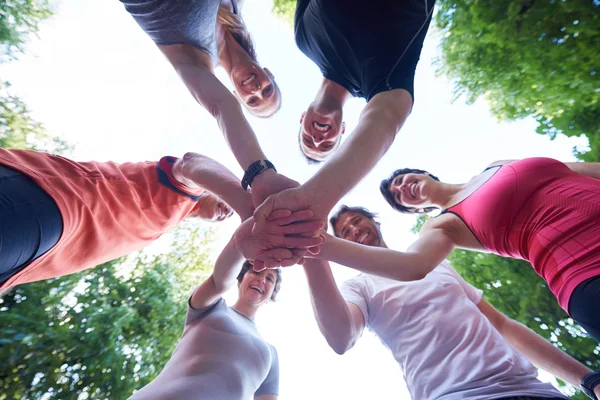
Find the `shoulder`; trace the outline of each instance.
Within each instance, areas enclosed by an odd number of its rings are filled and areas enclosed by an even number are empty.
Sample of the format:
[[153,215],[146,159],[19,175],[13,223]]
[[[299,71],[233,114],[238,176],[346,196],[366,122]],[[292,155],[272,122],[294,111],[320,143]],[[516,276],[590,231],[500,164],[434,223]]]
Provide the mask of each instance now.
[[499,166],[511,163],[517,160],[498,160],[489,164],[486,168],[487,169],[492,167]]

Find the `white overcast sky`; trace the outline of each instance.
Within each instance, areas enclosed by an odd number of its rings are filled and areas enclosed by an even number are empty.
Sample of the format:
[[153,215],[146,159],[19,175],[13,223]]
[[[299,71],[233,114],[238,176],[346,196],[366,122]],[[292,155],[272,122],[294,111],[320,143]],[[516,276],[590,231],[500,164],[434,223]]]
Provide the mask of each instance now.
[[[43,24],[38,39],[33,39],[19,61],[0,66],[0,78],[12,82],[12,92],[24,98],[36,119],[43,122],[51,134],[61,135],[77,147],[71,157],[77,160],[122,161],[156,160],[164,155],[180,156],[187,151],[200,152],[221,161],[240,176],[241,171],[225,143],[213,119],[193,100],[168,63],[117,0],[61,0],[58,5],[56,16]],[[427,169],[445,181],[460,182],[467,180],[494,160],[546,156],[566,161],[573,160],[572,147],[586,145],[586,140],[560,137],[554,141],[535,133],[535,123],[531,120],[502,124],[492,118],[484,101],[468,107],[461,99],[452,104],[452,86],[445,78],[435,78],[432,62],[437,52],[438,39],[432,29],[425,44],[417,71],[414,111],[388,153],[367,177],[342,201],[347,204],[365,206],[380,214],[385,241],[393,248],[404,249],[415,237],[409,232],[415,218],[393,212],[378,193],[378,183],[394,169],[408,167]],[[266,307],[256,321],[263,336],[278,348],[281,366],[281,399],[409,399],[401,372],[388,351],[371,333],[366,334],[349,353],[340,357],[328,348],[314,321],[302,268],[286,269],[279,301]],[[318,166],[307,166],[299,152],[297,142],[298,121],[303,110],[314,97],[321,79],[319,69],[295,47],[291,27],[271,16],[271,0],[247,0],[243,13],[256,42],[259,60],[274,73],[283,93],[283,107],[275,117],[267,120],[249,118],[267,155],[282,173],[302,182],[318,170]],[[218,239],[212,249],[215,256],[237,226],[237,217],[215,227]],[[364,100],[352,99],[345,108],[346,132],[351,132],[364,105]],[[335,265],[334,271],[339,282],[354,275],[354,271]],[[230,88],[223,70],[217,73]]]

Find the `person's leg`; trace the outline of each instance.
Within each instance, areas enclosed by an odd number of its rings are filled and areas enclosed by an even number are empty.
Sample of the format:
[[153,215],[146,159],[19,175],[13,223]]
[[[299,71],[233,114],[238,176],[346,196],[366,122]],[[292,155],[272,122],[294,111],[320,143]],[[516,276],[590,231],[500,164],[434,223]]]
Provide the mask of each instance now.
[[63,226],[61,214],[54,200],[30,178],[10,168],[0,165],[0,284],[5,281],[52,248],[59,240]]
[[573,292],[569,301],[569,312],[572,318],[578,323],[595,339],[600,343],[600,276],[596,276],[585,281],[578,285]]

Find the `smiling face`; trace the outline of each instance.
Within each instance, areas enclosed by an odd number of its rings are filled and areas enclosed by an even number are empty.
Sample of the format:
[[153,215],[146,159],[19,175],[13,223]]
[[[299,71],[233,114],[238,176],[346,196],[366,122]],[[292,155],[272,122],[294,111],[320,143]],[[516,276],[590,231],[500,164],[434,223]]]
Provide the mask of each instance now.
[[233,211],[229,205],[219,198],[211,193],[205,192],[199,200],[197,204],[188,216],[191,217],[198,217],[205,220],[213,222],[217,222],[225,220],[233,215]]
[[343,239],[357,243],[370,246],[375,246],[379,247],[383,245],[383,242],[380,230],[376,222],[360,213],[352,211],[346,211],[339,216],[333,228],[337,236]]
[[320,161],[324,160],[333,153],[341,141],[341,136],[345,131],[345,125],[342,121],[342,109],[329,112],[324,112],[321,110],[315,110],[314,104],[311,104],[306,112],[303,113],[300,121],[301,127],[299,134],[300,136],[300,146],[303,153],[308,157],[314,160]]
[[392,195],[395,203],[405,207],[420,208],[425,208],[431,206],[430,196],[429,195],[431,190],[438,182],[432,178],[427,174],[420,174],[408,173],[406,174],[398,175],[389,182],[389,191]]
[[275,82],[273,74],[266,68],[262,68],[252,60],[238,64],[231,69],[230,77],[235,87],[234,94],[243,105],[254,115],[261,117],[268,117],[274,114],[280,108],[281,102],[281,93]]
[[246,302],[255,306],[260,306],[266,304],[272,299],[278,278],[278,274],[277,270],[270,269],[266,269],[260,272],[256,272],[250,267],[238,283],[239,297]]

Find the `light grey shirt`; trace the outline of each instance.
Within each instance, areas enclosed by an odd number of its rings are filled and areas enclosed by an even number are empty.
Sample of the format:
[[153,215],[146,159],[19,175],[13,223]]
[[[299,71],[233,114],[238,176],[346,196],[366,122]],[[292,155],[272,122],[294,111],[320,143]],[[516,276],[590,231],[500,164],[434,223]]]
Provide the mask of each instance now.
[[279,367],[276,349],[261,338],[253,321],[244,315],[227,306],[222,298],[208,307],[198,310],[188,307],[187,319],[183,334],[171,358],[162,371],[152,382],[133,395],[130,399],[159,399],[246,400],[264,394],[278,395],[279,377]]
[[375,333],[390,350],[402,369],[407,386],[413,399],[426,400],[486,400],[517,396],[568,399],[549,384],[537,380],[537,370],[527,359],[511,347],[480,310],[477,306],[482,297],[482,292],[464,281],[448,263],[444,262],[422,280],[410,282],[401,282],[366,274],[362,274],[342,284],[341,293],[345,300],[357,305],[363,313],[366,326]]

